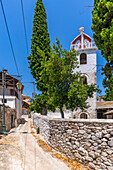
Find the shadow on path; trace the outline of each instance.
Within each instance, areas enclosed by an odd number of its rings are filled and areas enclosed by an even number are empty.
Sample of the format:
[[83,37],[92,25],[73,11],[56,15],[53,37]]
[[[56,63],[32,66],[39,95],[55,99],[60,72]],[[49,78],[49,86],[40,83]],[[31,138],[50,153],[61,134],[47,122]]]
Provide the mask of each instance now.
[[26,118],[21,118],[21,124],[25,124],[27,122],[29,122],[24,119]]

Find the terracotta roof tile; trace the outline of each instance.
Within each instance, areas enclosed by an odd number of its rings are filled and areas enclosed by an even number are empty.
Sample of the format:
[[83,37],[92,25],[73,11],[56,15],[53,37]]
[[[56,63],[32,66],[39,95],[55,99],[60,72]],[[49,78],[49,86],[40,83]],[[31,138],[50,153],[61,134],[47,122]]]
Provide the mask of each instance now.
[[97,109],[102,109],[113,108],[113,101],[105,101],[101,102],[97,102]]

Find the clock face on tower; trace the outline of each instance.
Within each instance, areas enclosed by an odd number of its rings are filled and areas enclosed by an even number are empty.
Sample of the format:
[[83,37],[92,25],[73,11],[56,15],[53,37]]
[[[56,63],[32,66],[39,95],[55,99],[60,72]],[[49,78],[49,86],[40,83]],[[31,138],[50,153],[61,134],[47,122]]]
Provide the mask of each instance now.
[[79,49],[80,45],[80,40],[77,40],[75,44],[75,48],[78,49]]
[[86,48],[90,47],[90,43],[88,39],[85,39],[84,42],[84,44]]

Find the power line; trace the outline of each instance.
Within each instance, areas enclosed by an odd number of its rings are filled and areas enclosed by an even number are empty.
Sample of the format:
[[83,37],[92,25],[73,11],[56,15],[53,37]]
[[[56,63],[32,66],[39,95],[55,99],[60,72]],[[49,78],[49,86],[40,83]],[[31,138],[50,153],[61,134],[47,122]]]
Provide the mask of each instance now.
[[87,6],[83,6],[86,8],[81,14],[85,13],[87,9],[88,8],[95,7],[90,5],[89,5]]
[[8,35],[8,36],[10,43],[11,48],[14,60],[17,71],[17,72],[19,76],[19,72],[16,60],[16,57],[15,56],[13,47],[10,35],[7,22],[5,13],[3,5],[2,0],[0,0],[2,10],[5,22],[6,28]]
[[27,54],[29,54],[28,46],[27,35],[26,29],[25,18],[24,14],[23,1],[21,0],[21,4],[22,12],[23,19],[24,29],[26,42]]
[[89,6],[84,6],[87,7],[95,7],[93,6],[87,5]]

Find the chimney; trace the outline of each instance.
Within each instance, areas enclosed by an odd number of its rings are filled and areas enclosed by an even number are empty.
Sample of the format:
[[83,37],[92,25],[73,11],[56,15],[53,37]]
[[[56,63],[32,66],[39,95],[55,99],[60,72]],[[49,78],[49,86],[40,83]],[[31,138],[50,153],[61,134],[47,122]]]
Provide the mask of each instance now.
[[8,75],[9,75],[8,71],[6,70],[8,69],[4,69],[5,74]]

